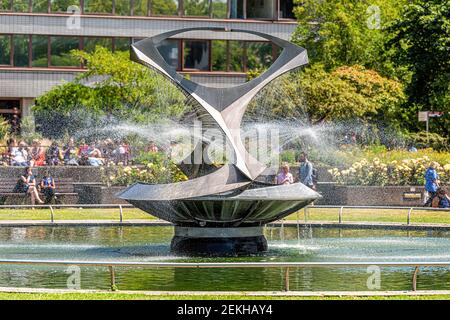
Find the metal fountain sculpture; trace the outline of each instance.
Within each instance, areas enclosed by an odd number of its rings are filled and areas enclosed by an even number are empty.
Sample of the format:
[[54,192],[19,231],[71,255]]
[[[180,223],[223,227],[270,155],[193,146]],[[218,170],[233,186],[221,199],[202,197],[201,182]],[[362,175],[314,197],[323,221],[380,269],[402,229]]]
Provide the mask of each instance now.
[[[265,86],[280,75],[308,63],[306,50],[287,41],[265,34],[253,31],[217,28],[190,28],[167,32],[138,42],[131,46],[131,59],[158,71],[176,84],[200,104],[197,113],[202,117],[207,117],[221,129],[233,151],[233,161],[206,175],[186,181],[168,184],[151,184],[137,183],[124,190],[118,196],[141,209],[175,225],[175,232],[171,245],[172,252],[183,254],[216,255],[239,254],[251,254],[267,250],[267,242],[263,234],[263,225],[287,216],[319,198],[319,194],[299,182],[289,185],[270,185],[255,181],[267,167],[251,156],[242,143],[240,135],[240,125],[247,106],[253,97]],[[157,47],[168,38],[181,33],[199,30],[249,33],[266,39],[283,49],[278,58],[267,71],[258,77],[239,86],[228,88],[216,88],[203,86],[182,77],[164,60]]]

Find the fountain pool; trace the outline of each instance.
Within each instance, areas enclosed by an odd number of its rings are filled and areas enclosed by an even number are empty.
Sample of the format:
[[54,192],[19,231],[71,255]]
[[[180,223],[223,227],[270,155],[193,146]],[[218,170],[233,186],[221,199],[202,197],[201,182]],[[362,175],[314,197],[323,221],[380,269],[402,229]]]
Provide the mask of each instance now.
[[[360,230],[353,229],[311,228],[300,229],[300,242],[296,227],[266,227],[265,234],[268,241],[268,251],[247,257],[189,257],[174,255],[170,250],[170,240],[173,235],[173,227],[136,226],[92,227],[59,226],[55,227],[1,227],[0,232],[0,259],[71,260],[193,262],[241,262],[322,261],[326,262],[375,261],[450,261],[450,232],[428,231]],[[124,290],[283,290],[283,269],[171,269],[116,268],[117,286]],[[369,275],[365,268],[306,268],[290,270],[290,290],[367,290],[366,282]],[[26,287],[65,288],[68,276],[65,267],[35,266],[16,266],[2,265],[0,269],[0,287]],[[382,268],[381,279],[381,290],[410,290],[412,267],[400,268]],[[446,268],[424,268],[420,271],[418,289],[448,289],[450,282],[450,274]],[[109,274],[104,267],[82,267],[81,272],[81,289],[109,289]]]

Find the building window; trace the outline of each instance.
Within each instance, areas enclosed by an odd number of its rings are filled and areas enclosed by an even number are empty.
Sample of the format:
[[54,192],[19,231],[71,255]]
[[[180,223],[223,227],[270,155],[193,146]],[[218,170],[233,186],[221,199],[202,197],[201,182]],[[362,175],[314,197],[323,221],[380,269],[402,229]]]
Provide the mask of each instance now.
[[34,35],[32,37],[32,67],[48,67],[48,36],[44,36]]
[[14,45],[13,49],[14,55],[13,59],[14,63],[14,66],[21,67],[28,67],[29,65],[29,54],[28,56],[29,50],[29,35],[14,35],[13,38],[13,45]]
[[83,50],[89,53],[90,53],[94,52],[96,47],[99,46],[108,49],[112,51],[112,38],[96,37],[85,37],[84,40],[84,48]]
[[130,49],[130,38],[114,38],[114,51],[129,51]]
[[133,15],[138,16],[148,16],[149,4],[148,0],[134,0],[133,5]]
[[16,12],[29,12],[29,0],[13,0],[13,11]]
[[180,41],[179,40],[171,39],[167,39],[163,41],[158,45],[158,50],[161,55],[167,63],[168,64],[178,70],[180,68],[179,63],[179,45]]
[[51,65],[57,67],[78,67],[79,63],[78,59],[74,57],[70,54],[70,50],[79,49],[79,45],[80,41],[78,37],[72,37],[56,36],[51,38],[51,58],[50,56]]
[[230,18],[235,19],[243,19],[245,18],[244,9],[244,4],[245,0],[230,0]]
[[221,40],[212,40],[211,43],[211,67],[212,71],[227,71],[227,63],[228,61],[227,56],[227,52],[228,48],[227,41]]
[[183,0],[183,4],[184,14],[186,16],[209,16],[210,14],[210,1],[208,0]]
[[0,11],[11,11],[12,5],[12,0],[0,0]]
[[107,1],[101,0],[84,0],[84,11],[85,13],[96,14],[112,14],[112,0]]
[[151,15],[160,16],[178,16],[179,14],[179,5],[178,0],[151,0]]
[[131,1],[129,0],[115,0],[115,14],[117,15],[126,16],[130,16],[131,14]]
[[209,71],[209,41],[195,40],[185,40],[183,50],[184,51],[183,58],[183,69],[187,69],[203,71]]
[[279,0],[279,10],[278,17],[284,19],[295,19],[295,16],[293,11],[294,7],[294,1],[292,0]]
[[48,0],[32,0],[32,12],[37,13],[47,13],[48,11]]
[[275,8],[275,2],[272,0],[247,0],[246,11],[246,18],[267,19],[273,19]]
[[9,35],[0,35],[0,65],[10,65],[11,63],[10,57],[11,53],[11,36]]
[[51,12],[61,12],[65,13],[68,12],[69,7],[74,6],[78,7],[79,8],[81,7],[80,2],[80,0],[51,0],[50,6],[51,8]]
[[212,18],[221,19],[226,19],[228,16],[228,1],[226,0],[212,0],[211,4]]

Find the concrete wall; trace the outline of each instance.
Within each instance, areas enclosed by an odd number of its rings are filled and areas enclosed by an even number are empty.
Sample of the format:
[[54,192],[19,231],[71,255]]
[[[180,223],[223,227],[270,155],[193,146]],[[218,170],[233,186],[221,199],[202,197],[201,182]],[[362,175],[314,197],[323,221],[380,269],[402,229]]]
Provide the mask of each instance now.
[[[14,97],[23,98],[21,97],[34,98],[48,91],[53,87],[64,82],[69,82],[73,80],[79,71],[51,70],[42,70],[36,71],[28,69],[26,70],[0,70],[0,97]],[[191,76],[192,80],[201,84],[216,87],[226,87],[238,85],[244,83],[246,80],[245,76],[239,75],[226,75],[200,74]],[[23,113],[29,113],[30,107],[24,106]],[[32,101],[34,105],[34,99],[26,99]]]
[[[55,166],[50,166],[48,167],[37,167],[33,168],[34,175],[38,178],[42,177],[45,169],[49,169],[51,175],[56,178],[62,179],[66,179],[71,178],[74,182],[78,182],[101,183],[102,180],[100,168],[96,167],[83,167]],[[3,178],[19,179],[24,172],[25,168],[23,167],[0,167],[0,177]]]
[[318,184],[318,191],[324,198],[315,203],[319,205],[335,205],[358,206],[422,206],[424,202],[424,186],[342,186],[330,183]]
[[[253,20],[237,20],[225,19],[221,20],[200,18],[150,17],[93,16],[95,15],[81,16],[79,27],[68,26],[70,15],[60,14],[0,13],[0,33],[25,34],[56,35],[99,36],[130,37],[142,38],[149,37],[172,30],[194,27],[218,27],[232,29],[241,29],[261,32],[270,34],[288,41],[296,26],[296,22],[280,22]],[[176,36],[179,38],[190,38],[232,40],[262,40],[257,36],[239,33],[199,31]]]

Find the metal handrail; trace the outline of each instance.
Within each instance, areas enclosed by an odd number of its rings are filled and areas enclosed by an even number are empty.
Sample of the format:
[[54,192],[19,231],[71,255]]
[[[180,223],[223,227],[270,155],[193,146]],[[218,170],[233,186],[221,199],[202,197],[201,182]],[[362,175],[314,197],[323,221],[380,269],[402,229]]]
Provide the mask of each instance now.
[[24,260],[2,259],[0,265],[39,265],[62,266],[104,267],[107,267],[110,274],[110,283],[112,291],[117,291],[115,267],[174,268],[194,268],[198,269],[205,268],[280,268],[284,269],[284,287],[285,291],[289,291],[289,272],[291,268],[330,267],[367,267],[371,266],[386,267],[413,267],[414,271],[412,277],[412,291],[417,291],[417,278],[420,267],[443,267],[450,268],[450,261],[446,262],[379,262],[375,261],[371,262],[224,262],[200,263],[178,262],[135,262],[91,261],[44,260]]
[[[340,224],[344,223],[343,218],[344,209],[389,209],[394,210],[399,209],[404,210],[408,210],[406,221],[407,226],[411,224],[411,217],[413,210],[422,210],[440,212],[438,211],[446,212],[450,212],[450,209],[444,208],[420,207],[411,207],[389,206],[353,206],[331,205],[316,205],[312,206],[306,206],[304,209],[304,214],[305,224],[309,219],[308,209],[332,208],[339,209],[338,216],[338,223]],[[42,208],[50,210],[50,221],[54,224],[54,209],[61,208],[119,208],[119,222],[123,223],[124,219],[123,212],[123,208],[134,208],[134,206],[130,204],[56,204],[52,205],[44,204],[40,205],[0,205],[0,210],[10,208],[14,209],[27,208]]]

